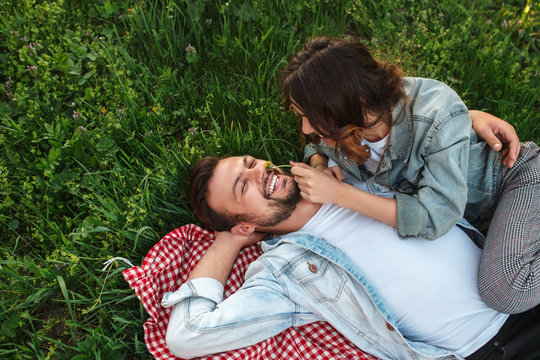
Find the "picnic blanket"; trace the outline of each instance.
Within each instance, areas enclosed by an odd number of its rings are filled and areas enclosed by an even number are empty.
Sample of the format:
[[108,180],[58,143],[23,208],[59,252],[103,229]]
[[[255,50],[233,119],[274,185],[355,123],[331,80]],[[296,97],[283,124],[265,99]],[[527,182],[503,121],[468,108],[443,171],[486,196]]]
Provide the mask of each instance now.
[[[191,271],[210,245],[214,237],[213,233],[190,223],[169,233],[151,249],[140,266],[131,267],[123,271],[123,276],[142,303],[149,316],[148,320],[143,325],[146,345],[150,353],[158,360],[179,359],[168,350],[165,340],[167,327],[172,308],[165,308],[160,305],[163,295],[168,292],[177,290],[187,279]],[[350,359],[365,360],[374,359],[372,356],[361,351],[325,321],[288,329],[280,334],[249,347],[205,357],[198,359],[213,360],[225,360],[238,359],[257,360],[278,359],[305,360]],[[253,245],[242,250],[237,258],[225,287],[224,296],[230,296],[242,285],[247,267],[262,253],[258,246]]]

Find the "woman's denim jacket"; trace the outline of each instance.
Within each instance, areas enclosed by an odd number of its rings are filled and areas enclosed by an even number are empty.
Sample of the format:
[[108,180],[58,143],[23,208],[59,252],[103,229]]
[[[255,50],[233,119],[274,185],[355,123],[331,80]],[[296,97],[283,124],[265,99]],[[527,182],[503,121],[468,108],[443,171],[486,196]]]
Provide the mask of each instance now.
[[317,152],[324,154],[338,163],[348,181],[353,178],[386,186],[396,192],[398,233],[402,237],[420,237],[428,239],[435,239],[445,234],[456,224],[471,228],[467,221],[482,229],[491,216],[496,199],[498,186],[503,176],[503,168],[500,154],[492,150],[487,143],[478,138],[472,127],[468,110],[463,102],[453,90],[439,81],[421,78],[403,78],[402,86],[408,98],[396,106],[393,112],[393,124],[384,153],[374,175],[356,163],[348,160],[339,150],[329,147],[322,141],[316,145],[306,145],[304,161]]
[[277,334],[288,328],[322,320],[327,321],[362,350],[382,359],[459,359],[459,356],[434,346],[405,339],[401,334],[383,301],[359,270],[342,251],[322,239],[305,232],[298,232],[261,242],[264,253],[250,265],[245,275],[245,281],[241,288],[227,298],[223,300],[223,286],[219,281],[209,278],[199,278],[186,282],[176,291],[165,294],[161,304],[166,307],[175,306],[170,318],[166,339],[171,353],[184,358],[202,356],[252,345]]

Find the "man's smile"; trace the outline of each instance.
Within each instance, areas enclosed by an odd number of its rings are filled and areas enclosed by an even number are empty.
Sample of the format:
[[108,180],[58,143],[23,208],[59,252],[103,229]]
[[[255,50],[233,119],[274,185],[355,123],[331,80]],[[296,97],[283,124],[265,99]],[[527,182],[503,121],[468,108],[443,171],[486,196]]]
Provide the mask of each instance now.
[[274,191],[279,180],[280,180],[278,176],[275,173],[270,176],[270,178],[268,190],[268,196],[271,196]]
[[276,171],[268,172],[263,181],[263,194],[265,198],[270,198],[272,194],[274,194],[277,190],[281,188],[286,184],[287,180],[285,175],[280,172]]

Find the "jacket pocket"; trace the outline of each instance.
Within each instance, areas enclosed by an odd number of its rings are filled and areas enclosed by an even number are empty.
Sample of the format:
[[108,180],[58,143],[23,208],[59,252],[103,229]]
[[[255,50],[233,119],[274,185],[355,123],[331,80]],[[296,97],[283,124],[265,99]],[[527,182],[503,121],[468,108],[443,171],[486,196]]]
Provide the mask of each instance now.
[[293,263],[290,269],[291,278],[316,302],[337,302],[342,295],[347,279],[342,269],[336,266],[329,261],[323,258],[315,256],[304,256]]

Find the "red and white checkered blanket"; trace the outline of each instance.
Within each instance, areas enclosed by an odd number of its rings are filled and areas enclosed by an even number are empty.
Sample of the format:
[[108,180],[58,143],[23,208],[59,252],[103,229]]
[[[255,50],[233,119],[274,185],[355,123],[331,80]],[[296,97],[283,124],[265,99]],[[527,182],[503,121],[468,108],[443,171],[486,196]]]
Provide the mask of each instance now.
[[[214,237],[212,233],[195,225],[191,224],[179,228],[169,233],[149,251],[143,262],[142,266],[129,268],[123,271],[123,276],[142,303],[150,317],[144,324],[145,341],[149,351],[155,358],[161,360],[178,358],[170,353],[166,345],[165,339],[171,308],[165,308],[160,305],[163,295],[168,292],[177,290],[186,279],[194,267],[211,243]],[[255,360],[280,359],[294,360],[311,359],[353,359],[366,360],[374,358],[358,349],[330,325],[323,321],[289,329],[269,339],[248,347],[199,359],[218,360],[242,359]],[[240,253],[225,287],[225,298],[242,286],[246,269],[261,253],[259,248],[254,245],[243,249]]]

